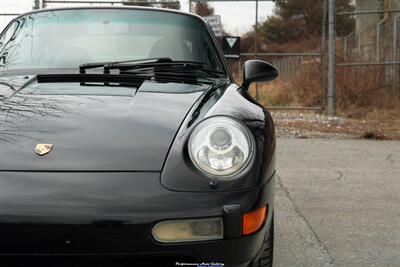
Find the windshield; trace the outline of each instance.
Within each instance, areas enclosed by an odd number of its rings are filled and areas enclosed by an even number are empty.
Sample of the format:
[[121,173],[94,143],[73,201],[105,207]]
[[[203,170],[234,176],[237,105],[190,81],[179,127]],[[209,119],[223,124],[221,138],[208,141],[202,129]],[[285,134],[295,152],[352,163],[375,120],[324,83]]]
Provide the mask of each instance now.
[[0,37],[0,71],[20,69],[40,69],[77,68],[80,64],[92,62],[104,62],[166,57],[176,60],[205,62],[205,67],[211,70],[223,71],[223,67],[217,54],[212,40],[203,22],[193,17],[182,14],[149,10],[119,9],[72,9],[68,10],[54,10],[30,14],[16,19]]

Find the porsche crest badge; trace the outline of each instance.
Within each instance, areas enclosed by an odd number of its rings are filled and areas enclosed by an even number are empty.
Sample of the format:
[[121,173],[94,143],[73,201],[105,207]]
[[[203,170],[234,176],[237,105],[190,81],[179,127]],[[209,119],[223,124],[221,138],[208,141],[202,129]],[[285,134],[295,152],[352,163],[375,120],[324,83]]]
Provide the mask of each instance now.
[[53,144],[37,144],[35,148],[36,155],[37,153],[39,156],[43,156],[47,154],[52,150],[53,146]]

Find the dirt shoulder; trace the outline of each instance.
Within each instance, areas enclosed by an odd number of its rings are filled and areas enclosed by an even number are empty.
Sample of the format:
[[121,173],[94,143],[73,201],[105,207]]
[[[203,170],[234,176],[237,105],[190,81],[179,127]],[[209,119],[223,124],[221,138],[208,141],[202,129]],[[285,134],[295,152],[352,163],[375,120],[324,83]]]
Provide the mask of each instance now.
[[359,119],[336,116],[328,116],[320,113],[299,111],[280,111],[270,111],[273,117],[275,122],[278,137],[303,138],[332,138],[349,139],[360,138],[380,140],[400,140],[400,117],[396,114],[391,114],[383,116],[377,116],[370,118]]

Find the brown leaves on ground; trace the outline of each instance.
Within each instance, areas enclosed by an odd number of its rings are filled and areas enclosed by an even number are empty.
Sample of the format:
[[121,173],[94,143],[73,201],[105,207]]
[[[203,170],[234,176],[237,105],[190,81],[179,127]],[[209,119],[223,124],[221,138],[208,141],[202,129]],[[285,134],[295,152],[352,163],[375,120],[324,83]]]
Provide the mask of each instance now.
[[273,117],[276,125],[278,136],[306,138],[320,137],[335,138],[360,138],[378,140],[400,140],[400,118],[386,115],[380,118],[375,117],[366,119],[346,118],[345,117],[329,116],[313,112],[291,111],[271,111]]

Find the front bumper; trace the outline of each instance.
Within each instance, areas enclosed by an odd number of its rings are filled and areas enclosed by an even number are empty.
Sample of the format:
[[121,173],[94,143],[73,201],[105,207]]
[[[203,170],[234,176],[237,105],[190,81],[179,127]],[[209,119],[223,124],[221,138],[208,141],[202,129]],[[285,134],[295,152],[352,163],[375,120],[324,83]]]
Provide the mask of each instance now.
[[[80,231],[80,236],[74,238],[69,234],[77,230],[56,229],[57,234],[50,236],[43,234],[49,231],[54,231],[53,226],[41,233],[43,239],[32,240],[33,235],[25,235],[24,239],[30,241],[25,243],[22,239],[20,244],[10,243],[18,248],[18,253],[10,247],[3,250],[0,256],[0,266],[56,266],[61,262],[65,266],[81,266],[82,262],[87,266],[107,266],[111,267],[128,266],[130,262],[132,266],[176,266],[175,262],[186,263],[222,263],[226,266],[248,266],[258,254],[270,225],[266,224],[259,232],[249,236],[232,239],[198,242],[175,245],[170,244],[166,245],[157,244],[151,241],[145,243],[123,242],[119,240],[104,242],[104,231],[97,230],[97,238],[93,238],[94,231]],[[24,233],[39,230],[34,228],[25,229]],[[65,242],[65,237],[69,237],[68,243]],[[35,261],[34,265],[27,265]],[[7,235],[4,239],[10,240]]]
[[[153,267],[155,261],[160,260],[163,266],[168,266],[168,261],[175,266],[175,261],[205,263],[223,263],[227,266],[246,266],[257,256],[270,227],[273,210],[273,198],[274,178],[269,179],[266,184],[258,188],[232,192],[204,193],[186,193],[169,191],[160,185],[159,173],[0,173],[0,265],[18,262],[14,256],[18,256],[18,261],[49,260],[66,263],[76,261],[85,263],[100,261],[97,265],[72,265],[76,266],[100,266],[105,263],[104,257],[111,261],[110,266],[117,266],[115,262],[129,262],[127,258],[136,262],[150,263]],[[154,240],[151,233],[152,227],[161,220],[188,218],[223,217],[223,207],[227,205],[240,205],[242,212],[246,212],[267,204],[269,208],[266,223],[258,232],[248,236],[226,237],[221,240],[167,244],[163,244]]]

